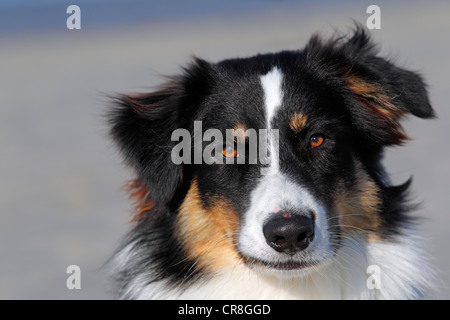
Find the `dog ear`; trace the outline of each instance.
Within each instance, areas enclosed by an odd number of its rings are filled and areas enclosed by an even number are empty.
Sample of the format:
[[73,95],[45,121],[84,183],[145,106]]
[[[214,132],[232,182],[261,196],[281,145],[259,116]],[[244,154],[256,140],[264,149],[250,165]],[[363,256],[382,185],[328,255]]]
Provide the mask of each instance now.
[[361,26],[357,26],[353,36],[347,40],[341,38],[322,44],[317,36],[310,41],[310,57],[315,52],[320,57],[315,60],[321,61],[321,65],[327,68],[326,76],[339,82],[339,84],[333,83],[333,87],[343,88],[340,93],[349,109],[353,123],[374,142],[380,145],[399,145],[407,138],[400,123],[400,119],[406,115],[411,114],[421,118],[430,118],[435,116],[429,101],[426,86],[422,78],[418,73],[399,68],[386,59],[378,56],[378,51],[368,35]]
[[386,59],[377,56],[376,52],[367,34],[360,27],[343,47],[350,59],[352,66],[343,76],[344,82],[356,99],[356,104],[351,104],[351,111],[359,127],[370,132],[375,140],[383,145],[395,145],[400,144],[407,138],[399,121],[404,115],[411,114],[421,118],[430,118],[434,116],[434,112],[430,104],[425,84],[421,76],[414,72],[399,68]]
[[117,143],[127,163],[135,169],[141,189],[146,187],[148,190],[145,201],[151,202],[153,207],[160,207],[167,206],[173,198],[183,179],[183,166],[172,163],[171,156],[171,151],[175,143],[171,141],[172,132],[178,128],[182,128],[189,125],[189,121],[193,119],[197,107],[207,95],[213,84],[213,78],[211,72],[213,66],[204,60],[196,59],[189,67],[184,69],[184,74],[172,78],[156,92],[132,95],[121,95],[115,99],[115,107],[109,115],[113,140]]

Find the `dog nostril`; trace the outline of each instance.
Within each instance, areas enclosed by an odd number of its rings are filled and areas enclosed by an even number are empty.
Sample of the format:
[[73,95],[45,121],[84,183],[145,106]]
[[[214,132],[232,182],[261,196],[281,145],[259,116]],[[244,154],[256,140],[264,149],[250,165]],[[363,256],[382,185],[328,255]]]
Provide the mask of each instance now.
[[314,236],[314,232],[308,231],[310,232],[303,232],[297,237],[297,241],[300,242],[306,240],[312,240],[312,239]]
[[304,232],[302,233],[297,237],[297,241],[300,242],[307,238],[307,234],[308,233]]
[[275,236],[272,242],[275,246],[280,247],[284,246],[286,242],[286,239],[282,236]]
[[275,250],[279,252],[284,252],[292,254],[299,251],[306,249],[314,238],[314,224],[312,219],[304,216],[294,215],[286,218],[284,214],[273,218],[266,222],[263,228],[263,232],[267,243]]
[[274,241],[274,242],[278,243],[284,241],[285,239],[284,237],[280,236],[275,236]]

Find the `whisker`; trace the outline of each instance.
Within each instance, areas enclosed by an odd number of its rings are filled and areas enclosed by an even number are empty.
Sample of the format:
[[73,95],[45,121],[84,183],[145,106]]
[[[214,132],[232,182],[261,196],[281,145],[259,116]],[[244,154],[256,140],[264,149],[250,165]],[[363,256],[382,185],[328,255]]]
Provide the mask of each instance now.
[[365,217],[370,216],[372,215],[365,213],[365,214],[363,213],[359,214],[355,213],[356,214],[344,214],[331,217],[329,217],[325,220],[329,221],[333,219],[337,219],[346,217],[355,216],[361,216]]
[[370,233],[370,231],[368,230],[363,229],[355,226],[344,224],[334,224],[330,226],[329,229],[334,227],[345,228],[352,228],[365,233]]

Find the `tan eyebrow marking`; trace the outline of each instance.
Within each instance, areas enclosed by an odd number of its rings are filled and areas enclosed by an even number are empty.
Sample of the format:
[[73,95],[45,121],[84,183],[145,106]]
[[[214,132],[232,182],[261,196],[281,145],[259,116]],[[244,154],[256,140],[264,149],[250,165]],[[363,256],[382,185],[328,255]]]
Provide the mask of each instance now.
[[366,105],[370,106],[372,111],[382,115],[393,121],[397,120],[404,112],[393,104],[390,97],[384,93],[382,89],[378,86],[370,83],[362,79],[355,76],[346,76],[346,80],[350,89],[358,95],[363,98],[368,99],[368,103]]
[[247,129],[248,129],[246,125],[242,123],[237,123],[233,128],[235,131],[236,136],[235,139],[237,138],[237,141],[235,142],[243,142],[247,140],[248,140],[248,136],[246,133]]
[[308,123],[308,119],[306,115],[304,113],[300,112],[295,112],[290,118],[289,127],[296,133],[298,133],[304,129],[305,129]]

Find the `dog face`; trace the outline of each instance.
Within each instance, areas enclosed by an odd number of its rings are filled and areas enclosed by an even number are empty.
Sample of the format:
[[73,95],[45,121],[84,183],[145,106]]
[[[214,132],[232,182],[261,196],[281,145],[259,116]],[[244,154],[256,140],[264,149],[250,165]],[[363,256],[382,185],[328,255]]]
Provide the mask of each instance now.
[[[131,186],[131,192],[138,204],[137,224],[153,224],[158,215],[166,215],[171,222],[165,229],[185,260],[192,261],[192,268],[212,271],[242,263],[259,272],[280,275],[304,273],[330,261],[339,249],[341,240],[353,233],[358,233],[372,241],[388,237],[396,232],[405,219],[401,200],[408,185],[390,186],[380,162],[384,146],[400,145],[406,138],[399,121],[403,115],[411,114],[424,118],[433,116],[423,81],[417,74],[399,68],[378,56],[367,36],[360,28],[350,39],[324,42],[314,36],[304,50],[255,56],[251,58],[226,60],[216,64],[197,59],[179,76],[173,78],[160,90],[150,94],[120,97],[112,118],[112,133],[128,162],[136,171],[138,178]],[[214,158],[223,157],[222,163],[174,163],[170,155],[177,142],[172,139],[173,132],[181,128],[195,136],[195,121],[201,121],[201,135],[211,130],[218,130],[225,138],[227,129],[235,129],[238,133],[233,138],[214,142]],[[267,142],[267,158],[254,161],[247,156],[254,144],[253,137]],[[212,141],[203,137],[199,140],[194,138],[190,152],[194,155],[196,142],[203,152]]]

